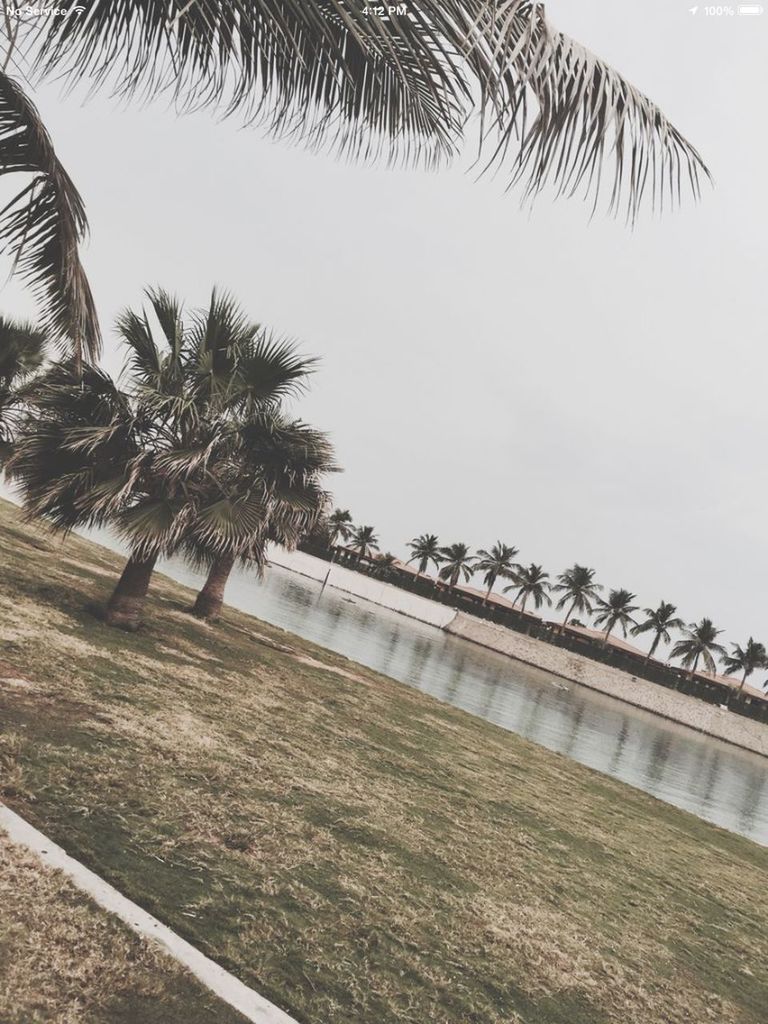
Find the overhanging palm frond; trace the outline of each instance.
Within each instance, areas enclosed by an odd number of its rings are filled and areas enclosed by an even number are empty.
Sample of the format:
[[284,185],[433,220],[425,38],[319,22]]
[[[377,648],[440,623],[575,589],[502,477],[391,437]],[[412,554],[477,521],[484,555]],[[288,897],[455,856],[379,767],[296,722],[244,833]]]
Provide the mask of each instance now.
[[622,202],[633,219],[645,194],[657,205],[678,198],[685,184],[696,195],[706,171],[701,158],[653,102],[585,48],[551,27],[538,0],[425,0],[408,4],[406,15],[377,16],[367,0],[195,0],[94,0],[86,16],[46,19],[37,65],[43,74],[62,73],[72,85],[85,77],[95,89],[107,83],[119,93],[153,95],[167,89],[183,106],[214,106],[265,123],[272,134],[294,136],[312,144],[329,144],[349,156],[374,158],[384,152],[392,159],[439,161],[459,148],[470,113],[479,113],[481,145],[492,164],[509,161],[513,182],[520,182],[530,197],[549,184],[560,194],[584,193],[598,202],[605,177],[609,208],[617,210]]
[[[660,108],[616,71],[580,44],[554,29],[545,18],[543,3],[514,2],[506,45],[513,56],[514,69],[505,72],[508,101],[488,136],[497,133],[500,140],[489,164],[503,162],[510,147],[517,152],[512,161],[512,184],[523,184],[526,196],[533,197],[549,184],[558,195],[591,197],[595,206],[606,193],[610,212],[618,212],[623,204],[628,220],[634,220],[645,196],[655,208],[680,201],[684,187],[698,198],[702,180],[710,176],[698,152],[669,121]],[[525,39],[529,40],[516,52],[510,50],[514,39]],[[533,95],[536,115],[529,116],[528,92]]]
[[[451,153],[462,122],[466,88],[440,34],[415,7],[412,16],[384,21],[355,0],[221,0],[94,0],[86,16],[46,19],[38,65],[43,74],[60,73],[72,84],[86,77],[95,89],[105,84],[124,95],[169,93],[185,108],[212,106],[263,124],[275,135],[300,137],[314,144],[330,142],[338,149],[354,155],[377,156],[383,144],[407,158],[437,161]],[[411,149],[414,139],[425,144]]]
[[51,140],[34,106],[17,83],[0,70],[0,176],[18,173],[33,177],[0,212],[0,251],[11,257],[14,271],[29,284],[39,304],[39,324],[55,339],[59,339],[79,358],[96,359],[101,348],[101,335],[90,287],[80,260],[78,248],[86,232],[87,224],[81,198],[55,154]]

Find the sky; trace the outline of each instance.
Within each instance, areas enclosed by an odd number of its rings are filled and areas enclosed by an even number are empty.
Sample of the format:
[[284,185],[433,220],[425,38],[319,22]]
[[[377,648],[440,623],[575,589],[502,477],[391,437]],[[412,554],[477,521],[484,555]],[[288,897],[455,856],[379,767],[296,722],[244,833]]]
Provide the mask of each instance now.
[[[116,372],[122,363],[112,325],[119,309],[140,303],[144,285],[162,284],[195,305],[205,303],[214,282],[235,292],[253,318],[301,341],[321,361],[309,394],[294,409],[301,417],[331,433],[345,472],[332,480],[337,504],[377,530],[382,548],[403,557],[408,539],[426,531],[482,548],[502,539],[555,574],[576,561],[594,567],[601,583],[634,591],[642,607],[671,599],[687,621],[710,615],[731,641],[768,636],[764,590],[768,572],[768,541],[763,521],[768,489],[762,461],[767,433],[766,276],[767,260],[765,93],[768,85],[768,19],[690,15],[687,0],[552,0],[547,8],[551,21],[607,60],[653,98],[706,157],[716,186],[668,217],[645,215],[633,230],[574,200],[541,199],[524,211],[502,175],[477,181],[462,165],[439,173],[360,167],[265,139],[258,131],[202,113],[179,117],[162,100],[139,110],[101,97],[84,102],[49,85],[34,94],[61,158],[85,198],[92,234],[83,255],[106,334],[105,364]],[[34,314],[31,298],[13,281],[2,288],[0,307],[6,314]]]

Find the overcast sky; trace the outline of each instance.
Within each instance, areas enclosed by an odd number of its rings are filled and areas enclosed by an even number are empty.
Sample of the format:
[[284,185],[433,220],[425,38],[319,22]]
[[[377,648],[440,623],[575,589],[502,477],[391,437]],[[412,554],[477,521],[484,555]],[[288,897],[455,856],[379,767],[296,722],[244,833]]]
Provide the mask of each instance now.
[[[84,255],[107,336],[106,363],[113,370],[121,364],[110,325],[121,306],[139,303],[144,284],[161,283],[195,304],[204,302],[214,281],[235,291],[253,317],[297,338],[323,361],[310,394],[296,411],[333,435],[345,473],[334,480],[337,503],[377,528],[382,548],[403,555],[406,541],[422,531],[484,547],[500,538],[555,573],[575,561],[594,566],[604,585],[629,587],[644,605],[672,599],[689,621],[708,614],[740,643],[751,632],[768,641],[765,447],[767,432],[765,118],[768,18],[710,18],[689,14],[687,0],[551,0],[551,21],[597,52],[653,97],[707,158],[717,182],[700,203],[660,220],[645,216],[633,232],[573,201],[540,200],[530,215],[504,189],[503,177],[476,183],[459,168],[439,174],[359,168],[264,140],[257,132],[203,114],[178,118],[163,105],[124,110],[103,97],[83,105],[50,87],[35,95],[57,148],[87,202],[92,238]],[[33,313],[28,297],[12,283],[0,299],[4,313]]]

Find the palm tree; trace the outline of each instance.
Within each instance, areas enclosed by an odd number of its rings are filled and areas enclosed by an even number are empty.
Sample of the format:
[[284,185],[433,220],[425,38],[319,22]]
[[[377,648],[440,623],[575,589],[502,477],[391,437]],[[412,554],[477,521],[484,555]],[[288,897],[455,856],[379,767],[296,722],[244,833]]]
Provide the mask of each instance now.
[[468,545],[461,543],[454,544],[440,548],[440,556],[444,563],[439,571],[439,578],[448,581],[450,587],[455,589],[462,575],[465,582],[469,580],[473,573],[472,557]]
[[768,664],[768,656],[764,644],[756,641],[750,636],[744,648],[734,644],[732,654],[725,654],[721,659],[728,674],[742,672],[742,677],[737,693],[737,697],[741,695],[747,679],[756,669],[763,668]]
[[717,630],[710,619],[705,617],[698,624],[694,623],[683,629],[685,637],[675,643],[671,653],[671,657],[680,658],[683,664],[688,670],[688,680],[693,679],[700,659],[704,661],[707,670],[711,673],[715,672],[715,662],[713,656],[713,652],[722,657],[726,655],[725,648],[716,641],[722,630]]
[[522,603],[520,609],[522,615],[525,611],[525,607],[529,598],[533,598],[535,607],[539,609],[544,603],[551,605],[551,599],[548,594],[552,586],[549,582],[549,574],[543,570],[542,566],[531,563],[529,567],[518,566],[514,576],[515,582],[509,586],[504,588],[505,593],[515,589],[516,593],[513,602],[515,606],[522,597]]
[[[80,524],[111,524],[128,545],[132,553],[105,610],[106,623],[133,630],[139,627],[141,610],[158,556],[172,553],[192,529],[216,518],[216,501],[210,496],[210,473],[229,438],[225,426],[234,417],[246,417],[273,408],[283,398],[301,391],[314,362],[299,356],[293,345],[275,340],[267,331],[249,323],[231,298],[214,292],[209,306],[185,325],[180,304],[165,292],[149,290],[149,305],[161,330],[162,346],[157,345],[147,312],[120,314],[117,327],[129,351],[127,390],[120,390],[110,377],[88,364],[76,365],[74,361],[55,365],[24,395],[30,409],[8,469],[22,485],[28,514],[47,518],[55,529],[68,530]],[[253,496],[233,509],[250,522],[257,523],[260,504]]]
[[364,558],[370,557],[373,552],[378,550],[379,546],[377,537],[373,526],[359,526],[354,529],[351,539],[353,549],[357,554],[357,559],[358,563]]
[[593,603],[602,587],[594,581],[594,570],[574,563],[574,566],[558,575],[558,583],[553,586],[554,591],[562,593],[562,597],[558,601],[556,607],[560,609],[568,605],[568,610],[560,627],[561,633],[575,611],[582,613],[591,614],[593,610]]
[[647,194],[654,206],[679,198],[684,183],[698,196],[701,175],[708,175],[699,155],[650,100],[603,62],[548,24],[542,5],[520,0],[492,6],[481,0],[420,0],[405,17],[373,18],[363,4],[291,0],[275,5],[237,0],[101,0],[83,15],[26,20],[5,16],[5,52],[0,55],[0,174],[32,174],[0,216],[0,231],[14,265],[38,295],[41,322],[55,337],[68,338],[76,357],[96,358],[100,343],[98,319],[77,250],[87,228],[82,201],[58,159],[37,110],[7,69],[16,63],[24,80],[52,78],[73,85],[87,83],[90,94],[102,86],[125,97],[168,94],[183,108],[209,106],[266,126],[273,136],[298,138],[313,147],[323,143],[346,156],[438,164],[452,157],[475,132],[469,115],[475,112],[481,146],[491,164],[509,159],[511,177],[532,197],[549,183],[558,194],[600,197],[602,182],[612,210],[623,200],[630,220]]
[[519,550],[513,546],[509,546],[498,540],[490,551],[480,549],[477,553],[477,559],[474,565],[474,571],[484,573],[484,583],[487,588],[483,603],[486,605],[496,581],[499,577],[506,578],[512,578],[516,567],[513,561]]
[[637,606],[631,603],[637,596],[626,589],[611,589],[607,600],[600,597],[595,598],[599,611],[594,620],[595,624],[605,626],[602,647],[606,646],[611,632],[617,624],[621,626],[623,636],[626,637],[628,625],[636,625],[631,613],[637,610]]
[[426,533],[414,538],[408,545],[412,554],[407,563],[417,562],[417,578],[426,573],[430,563],[437,569],[441,560],[439,539],[436,535]]
[[657,609],[645,608],[644,612],[647,617],[643,622],[634,626],[631,631],[633,635],[639,635],[648,632],[654,632],[654,638],[650,649],[645,659],[646,664],[652,659],[661,640],[668,644],[672,641],[670,631],[684,628],[684,621],[675,614],[677,610],[675,605],[662,600]]
[[232,424],[227,442],[219,446],[213,467],[198,490],[201,509],[180,544],[192,564],[208,569],[207,581],[198,595],[192,611],[199,618],[214,622],[220,615],[227,583],[236,562],[262,572],[266,562],[266,543],[272,541],[292,551],[313,526],[327,505],[328,495],[320,486],[322,474],[336,470],[332,446],[325,435],[298,421],[291,422],[271,409]]
[[390,552],[377,555],[373,568],[373,575],[377,578],[386,581],[392,576],[392,570],[397,560],[396,556]]
[[351,537],[353,529],[352,517],[350,511],[336,508],[327,518],[328,534],[328,546],[334,548],[340,539],[345,542]]
[[0,315],[0,468],[11,453],[13,438],[13,423],[17,415],[18,389],[42,363],[47,345],[46,332],[30,323],[18,321]]

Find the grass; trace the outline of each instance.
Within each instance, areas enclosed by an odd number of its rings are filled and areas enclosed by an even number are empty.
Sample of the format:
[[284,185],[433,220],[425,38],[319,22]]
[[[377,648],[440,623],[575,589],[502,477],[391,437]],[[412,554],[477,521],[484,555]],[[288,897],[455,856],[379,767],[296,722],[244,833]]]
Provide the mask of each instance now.
[[214,1024],[237,1024],[244,1019],[211,995],[156,946],[145,943],[88,900],[58,872],[47,869],[0,833],[0,1016],[4,1024],[37,1024],[54,1021],[58,1024]]
[[100,547],[74,538],[64,544],[20,523],[12,506],[0,504],[0,676],[20,681],[0,686],[0,717],[5,737],[4,800],[117,887],[301,1021],[329,1024],[679,1024],[709,1020],[723,1024],[764,1024],[768,1001],[767,850],[302,640],[230,609],[217,627],[206,627],[184,614],[192,593],[160,576],[154,582],[145,630],[133,636],[112,631],[89,614],[87,606],[108,596],[120,560]]

